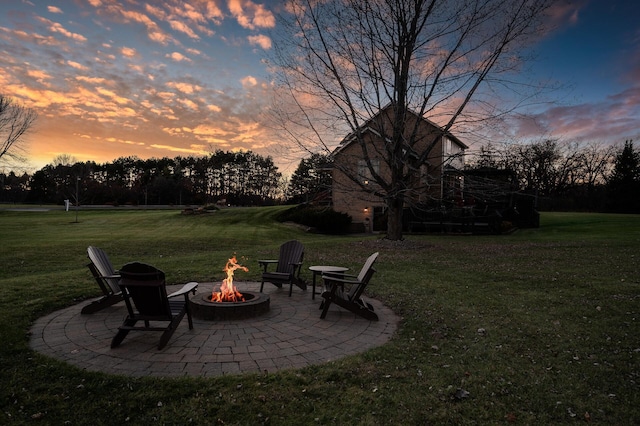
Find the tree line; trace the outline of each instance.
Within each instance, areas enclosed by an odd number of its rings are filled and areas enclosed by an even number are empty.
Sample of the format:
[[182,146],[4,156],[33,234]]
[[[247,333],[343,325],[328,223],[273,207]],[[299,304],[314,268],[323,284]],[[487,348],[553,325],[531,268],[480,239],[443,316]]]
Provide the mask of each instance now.
[[640,213],[640,202],[637,197],[640,192],[640,153],[634,149],[633,141],[626,141],[623,147],[596,143],[582,144],[575,142],[561,142],[557,140],[545,140],[535,143],[498,145],[488,144],[481,147],[479,151],[468,163],[467,170],[491,169],[510,171],[516,180],[514,190],[536,196],[539,210],[592,211],[634,213]]
[[50,164],[30,175],[26,173],[20,176],[12,172],[8,174],[0,173],[0,201],[17,203],[62,204],[64,200],[87,205],[204,205],[214,203],[226,203],[236,205],[268,205],[280,200],[286,186],[271,157],[264,157],[252,152],[224,152],[219,150],[207,156],[166,158],[142,160],[136,157],[123,157],[109,163],[99,164],[93,161],[75,162],[68,156],[59,156]]
[[[59,156],[50,164],[32,174],[0,173],[0,202],[11,203],[63,204],[65,200],[81,204],[141,205],[204,205],[214,203],[255,206],[282,203],[312,203],[329,204],[331,183],[331,156],[316,154],[303,159],[287,182],[271,159],[251,152],[229,152],[217,151],[208,156],[166,158],[142,160],[136,157],[123,157],[109,163],[77,162],[67,155]],[[475,155],[470,154],[464,171],[468,173],[465,194],[479,200],[492,196],[493,186],[488,182],[472,186],[471,179],[477,179],[477,171],[499,170],[513,177],[512,191],[533,195],[537,198],[539,210],[598,211],[640,213],[640,152],[635,150],[632,141],[626,141],[623,147],[594,143],[584,145],[574,142],[564,143],[554,139],[529,144],[483,145]]]

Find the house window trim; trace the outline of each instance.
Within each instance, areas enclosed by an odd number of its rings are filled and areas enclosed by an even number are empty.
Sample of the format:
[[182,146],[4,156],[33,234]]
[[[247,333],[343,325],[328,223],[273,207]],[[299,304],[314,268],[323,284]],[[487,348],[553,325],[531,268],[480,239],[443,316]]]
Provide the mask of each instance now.
[[[365,159],[358,159],[358,178],[361,183],[365,185],[368,185],[372,183],[373,177]],[[370,161],[373,169],[376,174],[380,173],[380,158],[372,158]]]

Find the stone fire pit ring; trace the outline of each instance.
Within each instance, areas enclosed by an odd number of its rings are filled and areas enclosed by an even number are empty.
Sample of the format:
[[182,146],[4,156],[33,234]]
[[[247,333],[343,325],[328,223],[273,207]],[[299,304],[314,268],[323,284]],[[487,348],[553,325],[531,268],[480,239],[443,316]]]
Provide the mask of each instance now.
[[228,320],[252,318],[268,312],[270,308],[270,298],[268,294],[258,292],[242,291],[245,301],[233,302],[211,302],[211,292],[200,292],[190,298],[190,307],[193,317],[202,320]]

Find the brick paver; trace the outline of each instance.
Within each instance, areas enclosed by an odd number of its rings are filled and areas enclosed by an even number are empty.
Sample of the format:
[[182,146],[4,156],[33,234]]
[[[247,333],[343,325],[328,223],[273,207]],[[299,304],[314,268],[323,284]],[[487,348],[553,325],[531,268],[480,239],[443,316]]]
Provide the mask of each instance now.
[[[368,321],[332,304],[326,319],[321,320],[319,308],[321,298],[311,299],[310,292],[295,288],[292,297],[288,297],[288,289],[280,289],[265,283],[265,292],[270,294],[270,311],[253,319],[207,321],[194,318],[194,330],[189,330],[186,317],[180,324],[166,347],[159,351],[157,347],[160,332],[130,332],[119,347],[111,349],[109,344],[126,315],[126,309],[123,302],[91,315],[81,315],[80,310],[87,302],[54,312],[37,320],[32,327],[31,346],[36,351],[87,370],[130,376],[200,376],[209,377],[250,372],[268,372],[323,363],[365,351],[388,341],[397,328],[399,319],[391,310],[377,301],[369,299],[379,317],[380,321]],[[259,291],[259,283],[236,283],[240,291]],[[211,291],[215,284],[203,283],[198,287],[202,293]]]

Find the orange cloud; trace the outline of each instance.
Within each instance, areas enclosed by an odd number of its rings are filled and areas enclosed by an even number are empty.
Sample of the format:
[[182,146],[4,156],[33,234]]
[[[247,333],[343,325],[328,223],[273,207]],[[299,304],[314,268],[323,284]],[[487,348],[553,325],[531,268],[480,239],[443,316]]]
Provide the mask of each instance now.
[[242,86],[245,88],[253,87],[257,85],[257,80],[255,77],[251,76],[247,76],[242,79],[241,80]]
[[131,102],[129,99],[122,97],[118,95],[114,92],[110,90],[100,87],[98,87],[97,90],[98,93],[111,99],[117,103],[121,105],[127,104]]
[[166,85],[179,91],[186,94],[191,94],[195,92],[199,91],[203,88],[201,86],[187,83],[175,82],[168,82]]
[[267,50],[271,48],[272,47],[272,43],[271,39],[267,36],[263,35],[252,35],[247,37],[250,44],[253,45],[257,45],[261,47],[262,49]]
[[229,0],[228,5],[230,11],[237,21],[242,27],[250,29],[263,28],[271,28],[275,27],[275,18],[273,14],[262,5],[254,3],[249,0]]
[[44,80],[49,79],[52,77],[47,72],[40,70],[27,70],[27,75],[30,77],[35,79],[39,81],[43,81]]
[[76,33],[71,32],[65,29],[60,23],[54,22],[43,17],[37,17],[37,19],[43,23],[48,26],[49,31],[61,34],[65,36],[78,42],[85,42],[88,40],[83,35]]
[[180,21],[176,20],[170,20],[169,23],[172,29],[176,30],[185,34],[191,38],[196,39],[200,39],[200,37],[186,24]]
[[[120,4],[112,3],[106,8],[107,12],[122,16],[127,21],[135,22],[144,25],[147,31],[147,35],[150,39],[163,45],[167,45],[172,40],[171,36],[162,30],[155,21],[154,21],[145,14],[137,11],[125,10]],[[99,7],[103,5],[99,0],[90,3],[95,7]]]
[[186,62],[191,62],[191,59],[185,56],[178,52],[173,52],[169,54],[164,55],[167,57],[177,62],[188,61]]
[[193,101],[189,99],[184,98],[181,98],[177,99],[177,102],[186,107],[190,109],[198,111],[197,110],[199,109],[197,104]]
[[73,68],[84,71],[87,71],[89,68],[79,63],[74,61],[69,60],[68,59],[67,64]]
[[76,77],[76,80],[81,81],[86,83],[97,84],[111,84],[111,82],[101,77],[88,77],[81,75],[80,75]]
[[166,13],[159,7],[154,6],[149,4],[145,4],[145,10],[153,16],[157,18],[157,19],[164,20],[166,17]]
[[125,57],[131,58],[132,57],[136,56],[137,52],[135,48],[126,47],[122,47],[120,50],[121,54]]
[[183,148],[169,145],[153,144],[149,147],[156,149],[172,152],[178,152],[190,154],[203,155],[208,152],[202,150],[198,145],[195,145],[196,148]]

